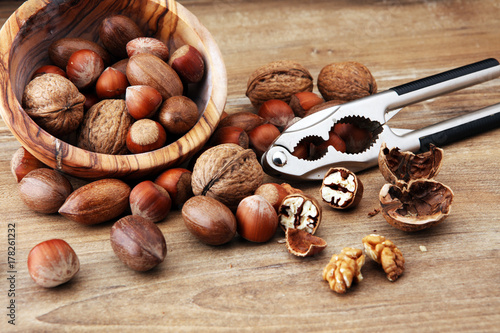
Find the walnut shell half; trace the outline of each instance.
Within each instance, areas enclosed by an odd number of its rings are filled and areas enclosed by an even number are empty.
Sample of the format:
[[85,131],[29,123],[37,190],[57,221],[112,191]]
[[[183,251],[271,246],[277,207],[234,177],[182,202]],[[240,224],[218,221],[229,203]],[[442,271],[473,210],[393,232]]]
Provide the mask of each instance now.
[[300,92],[313,90],[313,79],[309,71],[299,63],[288,60],[283,60],[270,63],[260,67],[251,74],[247,83],[247,88],[246,95],[250,100],[253,106],[258,107],[267,100],[276,99],[283,100],[288,104],[293,94]]
[[395,185],[389,184],[385,184],[382,188],[379,194],[379,198],[383,215],[387,222],[397,228],[404,231],[416,231],[428,228],[441,222],[450,214],[451,205],[454,195],[452,190],[442,183],[432,180],[414,180],[409,183],[407,188],[403,189]]
[[216,199],[232,209],[236,208],[242,199],[254,193],[257,188],[262,184],[264,176],[264,172],[256,157],[255,153],[250,149],[245,149],[235,144],[221,144],[207,150],[199,156],[194,166],[192,176],[192,187],[194,195],[205,195]]
[[429,151],[418,154],[410,152],[400,152],[398,148],[389,149],[384,141],[381,146],[378,159],[379,169],[386,180],[391,183],[400,187],[404,187],[409,181],[417,179],[431,179],[439,173],[442,164],[443,150],[431,144]]
[[84,114],[84,109],[85,97],[71,81],[61,75],[48,73],[37,77],[30,81],[25,88],[22,100],[23,107],[27,114],[41,127],[54,136],[62,136],[70,133],[76,130],[82,121]]

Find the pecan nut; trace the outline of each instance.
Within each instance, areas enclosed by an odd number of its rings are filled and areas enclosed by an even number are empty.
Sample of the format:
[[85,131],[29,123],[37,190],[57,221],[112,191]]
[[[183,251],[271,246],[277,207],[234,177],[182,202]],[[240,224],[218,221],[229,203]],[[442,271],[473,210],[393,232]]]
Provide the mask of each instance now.
[[329,282],[330,288],[336,292],[341,294],[346,293],[347,289],[350,288],[353,282],[359,282],[363,280],[363,277],[361,273],[361,269],[365,261],[365,257],[360,249],[350,248],[346,247],[338,254],[333,255],[330,261],[323,271],[323,279]]
[[279,223],[283,230],[290,228],[292,228],[304,230],[313,235],[320,224],[322,215],[322,209],[318,202],[312,197],[299,193],[293,193],[295,194],[290,194],[285,197],[282,202],[279,209]]
[[393,282],[399,278],[403,274],[405,261],[402,252],[395,246],[393,242],[380,235],[372,234],[362,239],[366,254],[375,261],[380,264],[387,275],[389,281]]

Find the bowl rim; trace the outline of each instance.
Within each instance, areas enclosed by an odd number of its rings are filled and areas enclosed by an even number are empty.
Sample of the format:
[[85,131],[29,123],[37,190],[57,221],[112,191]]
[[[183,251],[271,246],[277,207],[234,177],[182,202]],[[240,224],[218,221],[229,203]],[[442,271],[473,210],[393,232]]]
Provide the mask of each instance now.
[[82,149],[53,136],[41,128],[28,116],[17,99],[10,80],[11,60],[12,53],[10,49],[18,34],[31,16],[35,15],[48,4],[42,0],[28,0],[21,5],[8,19],[0,31],[0,39],[2,43],[0,47],[0,65],[0,87],[0,114],[9,129],[23,147],[45,164],[55,169],[79,178],[138,178],[153,174],[182,163],[195,154],[206,143],[218,124],[226,103],[227,93],[227,73],[219,47],[210,33],[201,23],[196,16],[176,1],[146,0],[156,3],[164,10],[171,11],[200,37],[200,42],[204,47],[203,53],[207,64],[206,80],[210,90],[207,94],[206,105],[196,125],[186,134],[174,142],[154,151],[138,154],[116,155],[97,153]]

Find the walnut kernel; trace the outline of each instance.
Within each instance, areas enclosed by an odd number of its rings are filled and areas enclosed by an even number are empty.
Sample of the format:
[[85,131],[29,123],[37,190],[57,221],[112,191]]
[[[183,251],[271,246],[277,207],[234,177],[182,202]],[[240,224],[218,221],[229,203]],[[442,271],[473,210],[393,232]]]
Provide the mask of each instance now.
[[364,237],[362,241],[366,252],[368,256],[381,265],[387,275],[389,281],[393,282],[399,278],[403,274],[405,261],[402,252],[395,246],[393,242],[380,235],[372,234],[371,235]]
[[323,271],[323,279],[328,281],[331,289],[338,293],[346,293],[347,289],[350,288],[353,282],[359,282],[363,280],[363,277],[361,273],[361,269],[365,261],[365,257],[360,249],[350,248],[346,247],[338,254],[333,255],[330,261]]

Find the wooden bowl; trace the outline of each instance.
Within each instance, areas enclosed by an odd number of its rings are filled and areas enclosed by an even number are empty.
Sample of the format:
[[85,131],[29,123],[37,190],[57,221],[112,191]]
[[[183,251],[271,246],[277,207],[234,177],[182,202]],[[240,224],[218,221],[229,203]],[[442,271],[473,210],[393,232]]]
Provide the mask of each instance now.
[[[219,121],[226,102],[227,92],[227,80],[225,66],[219,49],[211,35],[193,14],[175,1],[153,0],[55,0],[51,1],[39,0],[31,0],[24,3],[7,21],[0,31],[0,113],[4,121],[17,139],[27,150],[44,163],[53,168],[74,176],[84,178],[138,178],[157,173],[180,164],[190,158],[206,143]],[[43,65],[50,64],[48,49],[52,42],[63,37],[80,37],[100,43],[98,35],[99,24],[106,17],[113,14],[120,14],[130,17],[141,27],[147,36],[153,36],[168,44],[171,55],[174,50],[187,43],[195,47],[203,54],[206,65],[206,75],[196,88],[196,95],[191,96],[197,104],[201,114],[198,122],[191,131],[176,141],[160,149],[142,154],[116,155],[99,154],[81,149],[49,134],[38,126],[27,114],[20,103],[25,86],[29,81],[34,71]]]

